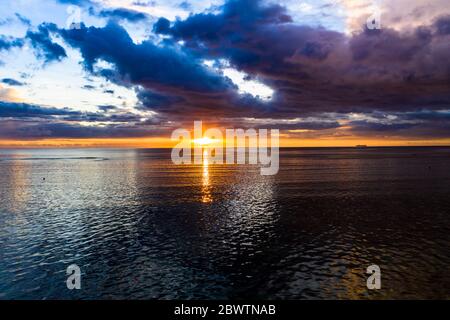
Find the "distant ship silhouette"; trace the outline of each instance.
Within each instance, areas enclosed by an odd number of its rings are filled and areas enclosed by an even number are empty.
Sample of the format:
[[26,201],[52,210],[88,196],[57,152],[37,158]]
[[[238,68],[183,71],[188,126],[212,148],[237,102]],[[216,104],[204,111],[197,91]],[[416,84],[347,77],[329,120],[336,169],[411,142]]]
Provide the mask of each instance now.
[[366,148],[369,146],[365,145],[356,145],[356,148]]

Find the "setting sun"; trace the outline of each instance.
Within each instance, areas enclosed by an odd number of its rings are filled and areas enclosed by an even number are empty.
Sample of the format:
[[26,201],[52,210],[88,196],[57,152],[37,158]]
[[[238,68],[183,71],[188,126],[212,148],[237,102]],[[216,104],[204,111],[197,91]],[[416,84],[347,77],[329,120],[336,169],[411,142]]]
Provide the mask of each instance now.
[[212,139],[208,137],[204,137],[202,138],[193,140],[193,143],[197,145],[198,145],[206,146],[221,141],[217,139]]

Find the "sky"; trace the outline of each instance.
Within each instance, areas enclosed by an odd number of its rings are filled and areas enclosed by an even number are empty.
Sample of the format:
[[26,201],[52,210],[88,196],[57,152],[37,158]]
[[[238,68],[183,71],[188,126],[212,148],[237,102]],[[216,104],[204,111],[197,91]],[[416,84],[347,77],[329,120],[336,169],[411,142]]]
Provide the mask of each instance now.
[[193,121],[203,121],[204,127],[280,129],[282,146],[353,146],[360,143],[375,146],[414,145],[450,145],[450,7],[447,0],[397,0],[393,1],[359,0],[272,1],[244,0],[3,0],[0,6],[0,147],[97,146],[169,147],[174,144],[169,137],[176,128],[193,128]]

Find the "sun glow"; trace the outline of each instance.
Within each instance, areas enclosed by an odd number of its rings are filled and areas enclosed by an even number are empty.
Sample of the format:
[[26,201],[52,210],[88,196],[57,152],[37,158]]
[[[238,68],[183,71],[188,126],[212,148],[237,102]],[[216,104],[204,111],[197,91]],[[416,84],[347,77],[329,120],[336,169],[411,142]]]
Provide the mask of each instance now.
[[205,146],[210,145],[214,143],[221,141],[217,139],[212,139],[208,137],[204,137],[202,138],[193,140],[193,143],[197,145]]

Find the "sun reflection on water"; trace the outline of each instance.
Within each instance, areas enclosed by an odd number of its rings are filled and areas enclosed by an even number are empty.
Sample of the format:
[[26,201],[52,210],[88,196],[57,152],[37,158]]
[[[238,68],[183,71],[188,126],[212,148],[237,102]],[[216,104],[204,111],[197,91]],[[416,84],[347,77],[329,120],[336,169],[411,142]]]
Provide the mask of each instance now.
[[203,162],[202,183],[202,197],[201,201],[204,203],[210,203],[214,200],[212,198],[211,189],[209,175],[209,167],[208,150],[205,148],[203,152]]

